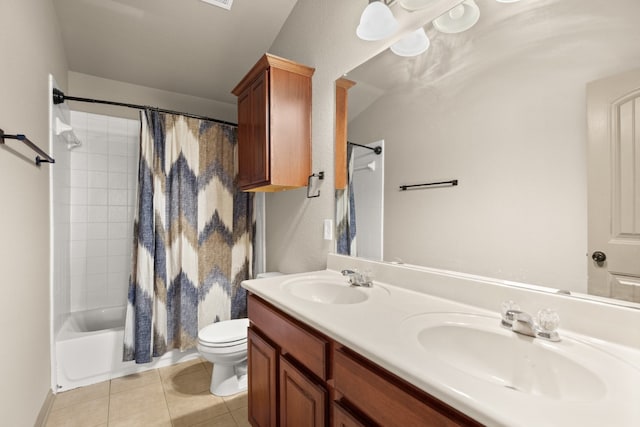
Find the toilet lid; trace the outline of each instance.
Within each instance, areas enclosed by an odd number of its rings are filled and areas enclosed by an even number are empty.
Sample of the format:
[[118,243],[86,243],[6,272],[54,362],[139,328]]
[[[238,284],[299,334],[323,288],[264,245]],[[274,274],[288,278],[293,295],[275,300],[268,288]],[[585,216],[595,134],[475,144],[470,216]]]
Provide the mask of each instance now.
[[249,319],[244,318],[242,319],[236,319],[218,322],[209,325],[200,330],[198,334],[199,340],[204,343],[219,344],[231,343],[246,340],[247,338],[247,329],[249,325]]

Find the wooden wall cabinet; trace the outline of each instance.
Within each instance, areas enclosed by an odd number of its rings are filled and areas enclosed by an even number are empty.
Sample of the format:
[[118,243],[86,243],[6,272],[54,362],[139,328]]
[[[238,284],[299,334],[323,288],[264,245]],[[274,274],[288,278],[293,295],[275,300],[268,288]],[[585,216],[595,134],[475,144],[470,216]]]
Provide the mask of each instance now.
[[311,174],[311,78],[315,69],[269,54],[265,54],[231,92],[238,97],[238,162],[239,186],[244,191],[278,191],[307,186],[307,177]]
[[294,319],[251,293],[248,298],[248,308],[250,327],[248,338],[249,354],[249,378],[248,403],[249,421],[253,427],[293,426],[314,427],[328,426],[341,427],[386,426],[482,426],[479,423],[431,396],[308,326]]
[[348,132],[348,90],[357,83],[345,78],[339,78],[335,84],[335,106],[336,110],[335,127],[335,188],[339,190],[347,188],[347,146],[348,142],[347,138]]

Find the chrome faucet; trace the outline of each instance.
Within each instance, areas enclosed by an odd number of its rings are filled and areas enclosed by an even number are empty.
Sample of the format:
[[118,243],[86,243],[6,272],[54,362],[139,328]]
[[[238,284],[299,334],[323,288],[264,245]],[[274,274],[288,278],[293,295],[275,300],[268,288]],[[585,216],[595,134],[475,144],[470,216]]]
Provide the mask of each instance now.
[[341,271],[342,275],[348,277],[348,281],[351,286],[368,287],[372,287],[372,281],[368,274],[363,273],[356,269],[352,270],[346,269]]
[[538,312],[537,321],[535,321],[531,315],[523,311],[512,301],[503,304],[502,318],[501,325],[506,328],[520,334],[536,338],[540,338],[551,341],[561,341],[557,330],[559,323],[559,316],[554,310],[548,309],[543,309]]

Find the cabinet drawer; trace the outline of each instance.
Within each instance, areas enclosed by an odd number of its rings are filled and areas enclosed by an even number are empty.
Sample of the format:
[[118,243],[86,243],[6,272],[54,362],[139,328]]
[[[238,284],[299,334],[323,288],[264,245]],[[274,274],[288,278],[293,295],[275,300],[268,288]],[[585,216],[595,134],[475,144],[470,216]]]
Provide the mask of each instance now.
[[250,321],[276,344],[280,347],[282,354],[287,354],[297,360],[321,380],[327,380],[329,344],[328,340],[311,331],[290,317],[278,311],[251,293],[248,298],[248,314]]
[[341,348],[334,351],[334,368],[333,373],[335,389],[349,402],[372,419],[375,423],[386,426],[396,425],[411,426],[477,426],[481,425],[440,401],[414,387],[395,376],[366,360]]

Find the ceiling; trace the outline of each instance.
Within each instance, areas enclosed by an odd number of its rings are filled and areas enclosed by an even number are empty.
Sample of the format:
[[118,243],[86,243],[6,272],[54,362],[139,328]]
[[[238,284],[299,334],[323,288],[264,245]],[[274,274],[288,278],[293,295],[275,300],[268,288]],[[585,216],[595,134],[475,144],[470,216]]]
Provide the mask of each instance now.
[[70,70],[109,79],[235,104],[235,98],[230,92],[261,55],[268,51],[294,6],[297,0],[234,0],[230,11],[198,0],[54,0]]
[[402,58],[386,50],[348,73],[347,77],[358,82],[349,92],[349,119],[353,120],[380,97],[391,92],[417,93],[441,84],[451,94],[464,89],[484,73],[491,73],[506,67],[527,64],[531,61],[542,63],[559,63],[565,71],[569,69],[568,61],[574,68],[587,67],[598,58],[609,66],[614,74],[638,62],[640,46],[640,27],[637,22],[640,11],[640,0],[530,0],[507,4],[491,0],[475,0],[481,12],[479,22],[467,31],[457,34],[446,34],[436,31],[431,23],[425,23],[424,27],[431,41],[430,49],[416,57]]

